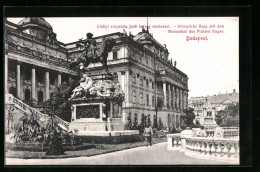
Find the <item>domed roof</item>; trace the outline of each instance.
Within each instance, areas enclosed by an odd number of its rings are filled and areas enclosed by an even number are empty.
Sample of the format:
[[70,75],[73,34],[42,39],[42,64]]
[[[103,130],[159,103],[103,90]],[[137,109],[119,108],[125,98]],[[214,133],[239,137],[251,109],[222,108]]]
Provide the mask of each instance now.
[[36,25],[48,30],[53,31],[52,26],[47,22],[46,22],[44,18],[40,17],[28,17],[24,19],[19,22],[18,25],[22,27],[22,28],[26,28],[31,26],[35,26]]

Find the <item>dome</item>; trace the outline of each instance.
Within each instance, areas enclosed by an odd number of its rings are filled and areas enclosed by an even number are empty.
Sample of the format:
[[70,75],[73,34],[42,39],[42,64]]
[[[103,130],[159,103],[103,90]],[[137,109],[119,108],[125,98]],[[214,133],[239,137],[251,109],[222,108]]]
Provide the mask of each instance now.
[[49,31],[53,31],[52,27],[47,21],[46,22],[44,18],[40,17],[28,17],[24,19],[19,22],[18,24],[21,28],[26,29],[28,28],[37,26],[45,29]]

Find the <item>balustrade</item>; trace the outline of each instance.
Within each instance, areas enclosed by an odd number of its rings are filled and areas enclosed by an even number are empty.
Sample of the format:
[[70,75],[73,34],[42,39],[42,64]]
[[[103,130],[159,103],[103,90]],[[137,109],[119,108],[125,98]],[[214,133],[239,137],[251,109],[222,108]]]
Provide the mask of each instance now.
[[[10,94],[6,94],[5,96],[6,98],[5,103],[8,104],[13,104],[17,106],[15,107],[17,107],[25,112],[30,112],[34,113],[35,117],[41,121],[45,121],[49,119],[50,117],[46,114],[44,114],[37,110],[33,108],[32,108],[18,99],[14,97],[14,96]],[[58,117],[59,116],[54,115],[54,117],[58,124],[60,124],[68,130],[69,128],[69,122],[65,121]]]
[[237,162],[239,161],[239,142],[238,138],[229,139],[221,138],[208,138],[192,137],[188,137],[188,136],[184,139],[186,139],[186,149],[185,154],[191,156],[197,157],[198,158],[202,158],[216,160],[228,161]]
[[167,141],[168,145],[167,149],[170,150],[179,150],[181,147],[181,142],[180,135],[179,133],[177,134],[169,134],[165,135],[167,136]]

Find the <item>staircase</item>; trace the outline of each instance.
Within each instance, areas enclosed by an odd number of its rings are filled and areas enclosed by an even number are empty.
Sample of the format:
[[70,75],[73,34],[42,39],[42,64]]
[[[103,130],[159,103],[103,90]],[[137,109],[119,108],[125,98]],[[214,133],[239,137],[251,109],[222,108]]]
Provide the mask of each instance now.
[[[20,100],[16,98],[11,94],[5,94],[5,104],[13,105],[17,108],[26,113],[30,113],[32,112],[36,115],[37,119],[43,123],[50,119],[50,116],[39,111],[31,107],[24,103]],[[57,122],[59,127],[64,130],[68,131],[69,129],[69,125],[70,123],[66,121],[62,120],[62,119],[55,115],[55,119]]]

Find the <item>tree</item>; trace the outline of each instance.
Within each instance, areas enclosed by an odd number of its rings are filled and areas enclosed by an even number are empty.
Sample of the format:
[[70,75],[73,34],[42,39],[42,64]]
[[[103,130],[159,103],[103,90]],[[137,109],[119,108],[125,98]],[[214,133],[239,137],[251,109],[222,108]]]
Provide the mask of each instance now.
[[189,107],[186,109],[184,109],[184,114],[182,115],[182,119],[183,119],[186,125],[186,127],[192,127],[194,125],[193,121],[195,117],[194,110],[194,109]]
[[157,129],[158,127],[157,121],[156,117],[154,117],[153,122],[153,128]]
[[223,117],[224,113],[223,115],[223,110],[220,110],[215,116],[215,120],[218,126],[220,126],[223,121]]
[[66,121],[70,121],[71,119],[71,104],[69,100],[68,100],[70,97],[75,87],[79,85],[79,82],[76,82],[72,79],[69,83],[65,83],[56,87],[56,92],[52,95],[50,99],[45,102],[46,109],[51,107],[55,109],[55,115]]
[[159,117],[158,128],[158,130],[163,130],[164,128],[164,124],[162,122],[161,117]]
[[143,134],[144,129],[146,125],[146,118],[143,114],[141,118],[141,122],[138,127],[138,128],[141,134],[142,132]]
[[137,116],[135,116],[132,126],[133,131],[134,130],[137,130],[138,128],[138,121]]
[[238,127],[239,125],[239,103],[235,104],[228,104],[224,110],[225,111],[221,111],[216,115],[215,120],[218,125],[222,127]]
[[131,115],[130,113],[127,119],[127,123],[125,125],[125,130],[130,130],[134,127],[132,127],[132,122]]

